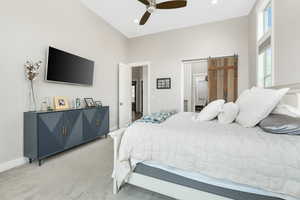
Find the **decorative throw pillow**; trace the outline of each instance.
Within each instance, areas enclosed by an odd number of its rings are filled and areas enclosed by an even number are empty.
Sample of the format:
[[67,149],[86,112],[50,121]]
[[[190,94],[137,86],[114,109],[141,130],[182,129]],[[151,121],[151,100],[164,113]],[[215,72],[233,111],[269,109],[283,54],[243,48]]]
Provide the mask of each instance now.
[[219,113],[218,117],[218,121],[223,124],[229,124],[235,121],[236,118],[239,112],[239,108],[238,105],[232,102],[224,104],[224,105],[221,112]]
[[264,131],[275,134],[283,134],[296,135],[300,135],[300,118],[296,118],[285,115],[270,114],[268,117],[261,121],[259,125]]
[[196,120],[203,121],[209,121],[215,119],[218,115],[222,109],[223,106],[225,102],[225,100],[215,100],[209,104],[196,116]]
[[286,88],[278,90],[258,88],[255,87],[250,90],[247,90],[241,94],[236,103],[239,107],[240,110],[238,115],[236,119],[236,121],[244,127],[252,127],[256,126],[259,122],[267,117],[279,103],[284,96],[289,90],[289,88]]
[[272,114],[277,114],[286,115],[292,117],[300,118],[300,110],[292,106],[284,104],[280,104],[273,110]]

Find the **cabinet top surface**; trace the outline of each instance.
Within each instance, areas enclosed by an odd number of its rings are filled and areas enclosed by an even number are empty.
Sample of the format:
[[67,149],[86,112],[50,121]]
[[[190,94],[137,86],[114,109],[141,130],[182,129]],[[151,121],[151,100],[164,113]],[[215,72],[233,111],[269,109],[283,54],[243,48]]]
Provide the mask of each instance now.
[[87,110],[98,109],[109,108],[109,106],[101,106],[103,107],[98,107],[84,108],[74,109],[76,108],[72,109],[58,110],[42,111],[35,111],[23,112],[26,113],[40,114],[51,113],[60,112],[75,111],[80,111]]

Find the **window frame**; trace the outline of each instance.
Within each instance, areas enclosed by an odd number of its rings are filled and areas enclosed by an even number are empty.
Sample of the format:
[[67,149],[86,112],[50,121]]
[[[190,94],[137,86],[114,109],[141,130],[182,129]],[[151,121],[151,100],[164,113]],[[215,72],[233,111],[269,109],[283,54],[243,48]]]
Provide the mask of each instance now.
[[[271,66],[271,71],[270,73],[267,73],[268,69],[267,71],[268,61],[269,63],[268,56],[269,51],[271,48],[271,56],[273,57],[272,53],[272,49],[271,47],[267,47],[263,52],[259,54],[259,66],[257,67],[260,67],[260,65],[263,61],[263,69],[259,69],[258,72],[259,74],[262,70],[264,72],[263,75],[257,74],[258,80],[258,81],[257,85],[261,87],[272,87],[273,80],[272,79],[273,69]],[[269,78],[271,78],[271,85],[266,85],[268,77]],[[272,61],[271,59],[271,64],[272,67]],[[261,82],[262,81],[264,82]]]
[[[260,53],[259,49],[264,42],[271,38],[271,44],[270,46],[272,53],[271,52],[272,58],[271,79],[271,87],[275,85],[275,45],[275,36],[274,32],[275,22],[274,18],[275,14],[274,4],[274,0],[262,0],[259,5],[258,3],[256,10],[257,16],[257,22],[256,26],[257,30],[256,54],[256,85],[258,86],[260,85],[259,72],[260,62],[259,57],[260,59]],[[265,12],[268,7],[271,7],[272,10],[271,27],[266,30],[265,17]],[[265,78],[265,73],[264,76]]]

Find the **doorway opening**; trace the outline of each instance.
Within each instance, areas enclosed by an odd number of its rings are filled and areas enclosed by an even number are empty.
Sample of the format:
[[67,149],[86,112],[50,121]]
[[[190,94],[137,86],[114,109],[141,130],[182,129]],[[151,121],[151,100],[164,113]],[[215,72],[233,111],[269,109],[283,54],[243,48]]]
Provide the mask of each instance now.
[[144,71],[143,66],[139,66],[141,67],[132,67],[132,120],[133,122],[139,119],[143,116],[143,104],[144,94],[143,96],[144,90],[143,83],[144,75],[143,77]]
[[150,62],[141,62],[137,63],[133,63],[127,64],[120,63],[119,66],[119,128],[127,127],[131,123],[139,119],[143,116],[147,115],[151,112],[150,109]]
[[208,60],[206,59],[202,59],[197,61],[185,62],[183,63],[184,67],[184,112],[200,112],[207,104],[209,99],[208,98]]

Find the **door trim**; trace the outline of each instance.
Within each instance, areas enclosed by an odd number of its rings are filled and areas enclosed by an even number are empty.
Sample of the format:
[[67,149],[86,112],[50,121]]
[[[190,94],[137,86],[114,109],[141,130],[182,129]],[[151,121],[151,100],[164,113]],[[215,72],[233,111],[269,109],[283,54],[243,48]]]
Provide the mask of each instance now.
[[136,110],[137,105],[136,107],[137,103],[137,81],[132,81],[132,86],[135,86],[135,92],[134,90],[135,94],[135,97],[134,106],[135,106],[133,110],[132,108],[132,112],[134,109],[135,113],[137,109]]

